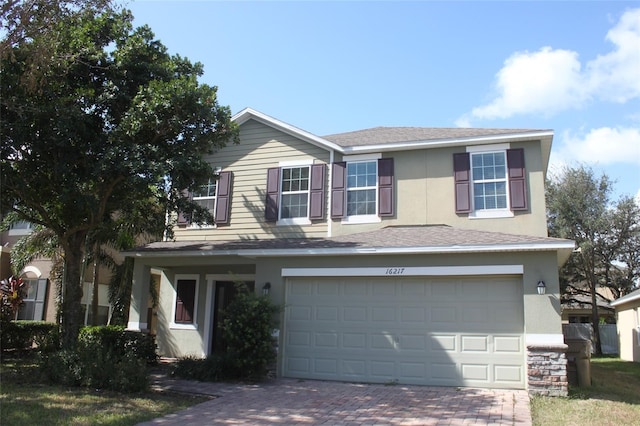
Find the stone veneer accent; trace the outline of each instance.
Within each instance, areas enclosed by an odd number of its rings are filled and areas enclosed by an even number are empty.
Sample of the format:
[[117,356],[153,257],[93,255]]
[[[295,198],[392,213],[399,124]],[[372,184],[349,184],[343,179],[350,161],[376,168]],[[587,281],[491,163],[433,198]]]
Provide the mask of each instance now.
[[528,390],[530,395],[561,396],[567,396],[568,392],[567,361],[565,353],[568,347],[566,344],[560,345],[528,345],[527,351]]

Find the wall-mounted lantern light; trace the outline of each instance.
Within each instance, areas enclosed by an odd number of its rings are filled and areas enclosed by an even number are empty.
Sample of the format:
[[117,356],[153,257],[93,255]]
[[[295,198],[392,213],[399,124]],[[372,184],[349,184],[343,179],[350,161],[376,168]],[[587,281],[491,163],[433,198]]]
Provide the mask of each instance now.
[[544,295],[546,292],[546,286],[544,281],[540,280],[537,284],[537,291],[539,295]]
[[265,295],[265,296],[269,294],[271,286],[270,282],[266,282],[262,288],[263,295]]

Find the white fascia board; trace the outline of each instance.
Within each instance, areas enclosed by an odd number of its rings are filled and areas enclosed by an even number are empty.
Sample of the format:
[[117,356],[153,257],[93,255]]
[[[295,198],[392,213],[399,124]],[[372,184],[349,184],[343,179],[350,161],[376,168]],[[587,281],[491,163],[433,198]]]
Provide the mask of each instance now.
[[521,275],[525,272],[523,265],[486,265],[452,266],[416,267],[401,267],[390,265],[381,267],[331,268],[282,268],[281,272],[281,276],[286,277],[350,277],[354,276],[358,277],[365,276],[371,277],[388,276],[463,276],[490,275]]
[[502,245],[454,246],[437,246],[394,248],[376,248],[372,247],[352,248],[267,249],[212,250],[194,251],[178,251],[129,252],[133,256],[140,258],[175,257],[231,256],[256,257],[314,256],[359,255],[389,255],[412,254],[480,253],[503,252],[552,251],[574,248],[573,242],[569,243],[555,243],[524,244]]
[[342,149],[343,154],[351,154],[377,152],[398,151],[421,149],[432,149],[436,148],[449,147],[477,145],[512,142],[527,140],[535,140],[553,137],[553,131],[535,131],[537,132],[510,134],[494,135],[475,137],[436,140],[414,141],[403,143],[396,143],[347,147]]
[[610,302],[610,305],[614,307],[623,304],[631,302],[640,299],[640,291],[635,291],[614,301]]
[[241,111],[232,117],[232,121],[236,122],[239,126],[250,119],[254,119],[264,124],[319,147],[328,150],[334,150],[342,152],[343,148],[329,141],[303,130],[250,108],[246,108]]

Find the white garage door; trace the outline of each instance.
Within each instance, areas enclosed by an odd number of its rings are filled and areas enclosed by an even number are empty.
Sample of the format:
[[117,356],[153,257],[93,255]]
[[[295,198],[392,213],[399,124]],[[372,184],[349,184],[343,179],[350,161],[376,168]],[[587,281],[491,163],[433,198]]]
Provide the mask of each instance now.
[[387,383],[508,388],[525,388],[522,285],[520,277],[497,277],[429,278],[424,277],[308,278],[289,278],[287,282],[285,316],[286,320],[283,359],[285,377]]

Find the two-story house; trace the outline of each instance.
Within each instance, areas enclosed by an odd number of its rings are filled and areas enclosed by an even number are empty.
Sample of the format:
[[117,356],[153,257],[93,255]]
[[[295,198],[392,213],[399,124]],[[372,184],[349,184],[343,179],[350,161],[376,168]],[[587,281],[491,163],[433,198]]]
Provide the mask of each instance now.
[[[225,147],[209,158],[218,175],[192,197],[210,208],[217,222],[211,226],[196,226],[180,215],[175,230],[175,241],[156,242],[125,254],[136,257],[129,328],[145,330],[152,320],[162,356],[207,355],[221,349],[220,313],[233,295],[233,282],[241,280],[284,307],[279,326],[278,375],[292,378],[371,382],[529,389],[538,393],[566,394],[567,386],[559,297],[558,267],[567,259],[575,243],[547,237],[544,184],[553,135],[550,130],[395,128],[377,128],[320,137],[248,108],[232,117],[240,128],[240,144]],[[152,314],[148,308],[150,274],[160,276],[159,307]]]

